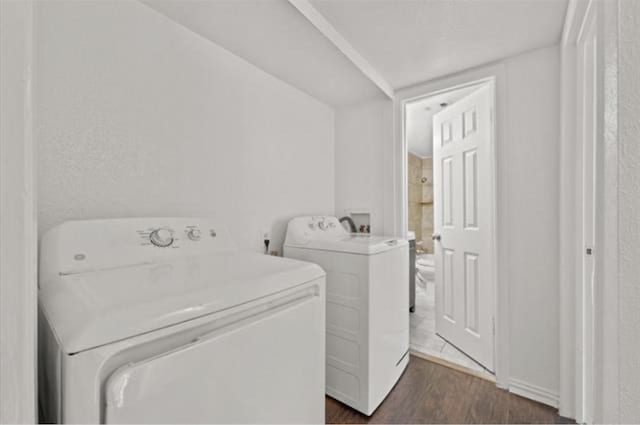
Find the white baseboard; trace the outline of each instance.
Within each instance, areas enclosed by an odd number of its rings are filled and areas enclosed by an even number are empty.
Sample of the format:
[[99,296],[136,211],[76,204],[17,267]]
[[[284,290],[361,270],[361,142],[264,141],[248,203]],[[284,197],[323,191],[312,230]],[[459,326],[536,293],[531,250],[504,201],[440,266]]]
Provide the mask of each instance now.
[[559,403],[559,396],[556,392],[513,378],[509,378],[509,392],[553,407],[558,409]]

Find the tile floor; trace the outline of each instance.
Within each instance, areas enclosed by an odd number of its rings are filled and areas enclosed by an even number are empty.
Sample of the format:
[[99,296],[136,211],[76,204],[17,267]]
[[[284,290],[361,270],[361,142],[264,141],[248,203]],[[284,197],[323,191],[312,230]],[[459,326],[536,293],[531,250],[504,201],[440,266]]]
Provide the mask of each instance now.
[[478,373],[485,374],[489,377],[494,376],[472,359],[437,335],[435,331],[435,286],[433,281],[426,282],[426,287],[416,279],[416,299],[415,312],[411,313],[410,326],[410,346],[412,350],[421,353],[446,360],[472,370]]

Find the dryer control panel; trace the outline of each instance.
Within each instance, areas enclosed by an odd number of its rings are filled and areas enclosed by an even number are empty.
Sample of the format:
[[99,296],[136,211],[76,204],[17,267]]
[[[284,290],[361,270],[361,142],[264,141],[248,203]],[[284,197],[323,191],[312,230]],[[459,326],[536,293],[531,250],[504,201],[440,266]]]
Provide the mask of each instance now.
[[46,233],[42,239],[40,249],[40,281],[46,281],[48,277],[63,274],[70,274],[156,262],[168,261],[180,257],[227,251],[233,251],[237,249],[225,226],[213,218],[134,218],[70,221],[57,226]]
[[206,232],[197,224],[186,224],[181,227],[172,227],[168,226],[156,227],[150,227],[142,229],[138,229],[137,232],[140,237],[140,241],[141,245],[152,245],[159,248],[167,248],[171,247],[178,248],[184,245],[182,242],[186,241],[197,242],[203,241],[206,243],[207,237],[217,238],[217,231],[213,228],[205,228]]

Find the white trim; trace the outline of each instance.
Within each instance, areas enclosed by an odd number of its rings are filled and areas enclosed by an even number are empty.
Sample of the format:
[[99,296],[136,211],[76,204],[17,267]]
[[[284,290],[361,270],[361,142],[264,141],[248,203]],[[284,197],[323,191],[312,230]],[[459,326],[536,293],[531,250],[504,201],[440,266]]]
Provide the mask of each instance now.
[[456,88],[492,81],[494,85],[494,95],[495,127],[492,150],[493,200],[492,204],[493,216],[493,238],[495,289],[496,294],[495,313],[496,327],[494,357],[496,383],[499,388],[508,388],[509,364],[509,325],[508,250],[508,235],[505,226],[498,228],[497,223],[501,221],[500,213],[508,217],[507,207],[508,179],[498,179],[501,172],[506,174],[506,170],[500,170],[501,165],[508,168],[506,135],[507,117],[506,92],[506,71],[503,63],[497,63],[465,71],[440,79],[408,87],[397,91],[394,100],[394,134],[393,167],[385,178],[393,183],[392,202],[386,202],[385,217],[390,217],[394,234],[398,236],[406,235],[408,229],[407,216],[407,146],[405,135],[404,110],[406,103],[419,98]]
[[560,174],[559,207],[559,283],[559,305],[564,307],[559,309],[559,412],[562,416],[576,418],[576,393],[578,375],[576,335],[578,322],[576,316],[576,308],[577,280],[579,275],[578,260],[581,250],[575,251],[579,248],[577,222],[577,188],[579,172],[577,161],[577,136],[576,132],[577,108],[577,82],[576,78],[577,66],[577,49],[576,44],[582,29],[589,2],[578,0],[570,0],[564,25],[561,46],[561,133],[559,149]]
[[558,402],[559,398],[558,394],[548,389],[535,385],[526,382],[515,378],[509,378],[509,392],[556,408],[558,407]]
[[559,221],[560,225],[559,244],[560,259],[559,276],[559,305],[565,307],[559,309],[559,328],[560,332],[559,347],[559,413],[563,416],[575,418],[578,406],[582,403],[577,400],[578,390],[582,381],[581,363],[578,358],[581,351],[578,345],[578,327],[580,323],[577,314],[578,277],[581,273],[578,261],[581,257],[581,244],[578,239],[580,234],[578,227],[579,197],[577,190],[581,173],[578,165],[577,115],[577,100],[578,90],[576,77],[578,56],[577,51],[577,43],[583,30],[586,13],[592,1],[570,0],[564,25],[562,38],[561,91],[561,133],[559,151],[560,160]]
[[[561,181],[560,202],[560,305],[565,307],[560,309],[560,388],[559,411],[561,415],[574,418],[581,422],[616,422],[618,396],[617,347],[617,264],[616,260],[617,226],[616,206],[617,170],[617,1],[571,0],[563,33],[562,54],[563,58],[562,69],[562,130],[560,152]],[[595,210],[596,219],[594,260],[595,264],[595,288],[584,288],[582,263],[584,259],[582,193],[583,176],[582,169],[582,144],[580,124],[582,87],[580,83],[581,61],[580,49],[590,25],[595,25],[597,48],[597,84],[596,88],[598,141],[595,152],[596,189]]]
[[563,46],[575,44],[578,38],[587,9],[591,0],[587,1],[581,0],[570,0],[568,5],[561,41],[561,45]]
[[577,2],[576,0],[570,0],[568,4],[564,22],[562,35],[561,38],[561,45],[565,46],[568,42],[570,35],[570,31],[572,31],[573,26],[573,22],[575,19],[575,17]]
[[597,13],[597,10],[593,11],[594,6],[595,2],[594,0],[589,0],[586,2],[584,2],[586,5],[582,18],[579,30],[577,34],[576,40],[579,44],[582,41],[584,34],[585,29],[588,23],[588,19],[591,15],[591,13]]
[[331,42],[368,78],[389,98],[393,98],[394,94],[393,88],[365,58],[358,52],[308,0],[288,0],[295,8]]

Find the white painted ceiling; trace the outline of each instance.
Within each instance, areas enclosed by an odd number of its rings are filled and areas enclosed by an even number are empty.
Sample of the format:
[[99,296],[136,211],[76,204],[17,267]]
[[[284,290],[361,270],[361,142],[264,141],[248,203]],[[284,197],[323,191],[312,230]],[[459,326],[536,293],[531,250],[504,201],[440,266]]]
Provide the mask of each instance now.
[[310,0],[313,5],[370,64],[396,89],[412,85],[537,48],[551,45],[560,41],[568,0],[354,0]]
[[417,100],[406,105],[406,123],[405,127],[408,151],[422,158],[431,157],[433,150],[432,145],[433,133],[433,115],[442,110],[446,107],[440,105],[447,102],[447,106],[451,105],[478,89],[478,86],[472,86]]
[[256,66],[327,104],[336,107],[373,99],[387,98],[366,76],[286,0],[142,0],[145,4]]
[[[295,0],[314,7],[321,15],[394,90],[559,42],[563,26],[568,0],[308,0]],[[289,84],[336,108],[369,100],[386,98],[379,88],[361,72],[353,62],[287,0],[142,0],[145,4]]]

